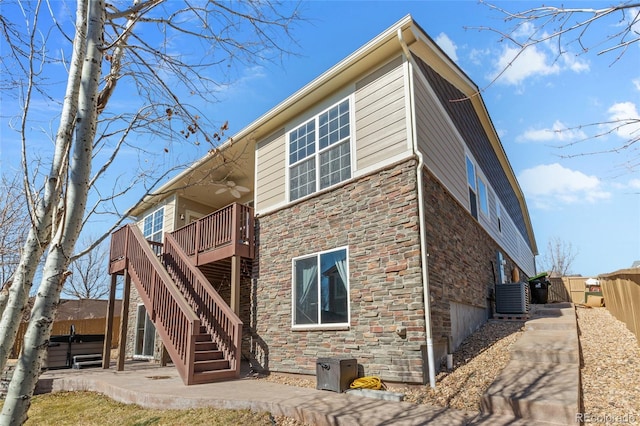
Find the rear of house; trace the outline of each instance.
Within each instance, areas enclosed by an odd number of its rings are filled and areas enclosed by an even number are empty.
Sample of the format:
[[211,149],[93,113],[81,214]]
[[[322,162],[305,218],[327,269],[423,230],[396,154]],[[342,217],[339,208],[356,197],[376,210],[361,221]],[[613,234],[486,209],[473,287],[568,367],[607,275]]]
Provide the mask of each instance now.
[[[243,322],[242,357],[250,360],[254,369],[315,375],[317,358],[334,357],[356,358],[365,372],[392,382],[425,383],[439,367],[441,359],[490,316],[490,299],[495,283],[508,282],[514,269],[522,276],[534,275],[536,246],[524,198],[484,106],[474,83],[440,50],[411,17],[406,17],[275,107],[219,149],[222,155],[234,156],[243,167],[225,171],[218,158],[205,158],[158,191],[171,196],[151,196],[136,209],[145,238],[160,242],[161,235],[197,220],[235,200],[250,206],[255,248],[250,257],[222,258],[198,266],[210,283]],[[154,336],[151,318],[148,324],[136,302],[129,321],[138,325],[129,337],[129,355],[143,351],[147,335]],[[150,336],[145,354],[153,356],[153,340]]]

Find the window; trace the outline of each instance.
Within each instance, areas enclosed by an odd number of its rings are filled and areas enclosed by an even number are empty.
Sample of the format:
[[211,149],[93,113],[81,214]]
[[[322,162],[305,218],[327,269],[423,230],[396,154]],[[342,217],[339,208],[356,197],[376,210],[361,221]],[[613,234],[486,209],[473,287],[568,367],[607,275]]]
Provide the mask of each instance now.
[[467,176],[469,193],[470,209],[471,213],[474,218],[478,219],[477,203],[476,186],[476,181],[475,166],[471,160],[467,155],[466,160]]
[[333,185],[351,178],[350,115],[349,99],[346,99],[288,133],[289,149],[289,196],[292,201]]
[[144,218],[143,230],[143,234],[146,239],[152,241],[158,242],[162,242],[163,232],[163,227],[164,209],[165,208],[161,207],[150,214]]
[[148,315],[144,305],[138,305],[137,310],[136,333],[134,355],[141,357],[153,357],[154,352],[155,332],[155,327]]
[[349,321],[348,309],[349,297],[347,249],[343,248],[332,251],[323,252],[300,258],[293,259],[293,289],[292,293],[293,301],[293,326],[338,325],[348,325]]
[[486,217],[489,217],[488,196],[487,186],[482,178],[478,178],[478,196],[479,200],[480,210]]

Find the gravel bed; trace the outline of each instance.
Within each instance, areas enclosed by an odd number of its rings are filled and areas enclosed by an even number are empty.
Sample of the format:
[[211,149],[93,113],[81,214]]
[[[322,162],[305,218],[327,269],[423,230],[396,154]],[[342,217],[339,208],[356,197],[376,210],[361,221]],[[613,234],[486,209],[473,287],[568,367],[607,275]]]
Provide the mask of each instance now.
[[581,374],[585,423],[610,424],[640,424],[640,348],[634,335],[619,321],[604,308],[585,308],[578,305],[577,310],[581,350],[583,360]]
[[472,411],[479,411],[481,397],[502,370],[507,364],[510,358],[510,347],[522,335],[524,322],[520,321],[490,321],[466,339],[454,353],[453,358],[453,369],[449,372],[444,367],[436,377],[436,388],[432,390],[429,386],[407,387],[388,386],[390,390],[405,393],[405,401],[420,404],[432,405]]

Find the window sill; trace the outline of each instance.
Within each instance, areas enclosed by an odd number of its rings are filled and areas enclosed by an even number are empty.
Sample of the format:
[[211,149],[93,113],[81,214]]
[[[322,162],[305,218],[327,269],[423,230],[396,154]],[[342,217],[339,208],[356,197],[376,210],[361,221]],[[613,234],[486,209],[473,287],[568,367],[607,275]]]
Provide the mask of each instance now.
[[337,324],[335,325],[310,325],[296,326],[292,326],[291,330],[295,332],[302,331],[346,331],[350,330],[350,326],[347,324]]

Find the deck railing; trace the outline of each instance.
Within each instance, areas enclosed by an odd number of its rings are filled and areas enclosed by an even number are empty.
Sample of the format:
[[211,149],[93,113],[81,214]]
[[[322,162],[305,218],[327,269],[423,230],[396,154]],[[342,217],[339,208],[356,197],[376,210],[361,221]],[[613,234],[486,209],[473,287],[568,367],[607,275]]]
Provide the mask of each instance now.
[[234,203],[204,217],[173,232],[172,235],[187,255],[195,257],[195,264],[199,264],[198,259],[202,254],[218,250],[224,250],[222,257],[237,255],[248,258],[254,258],[254,223],[253,208],[242,204]]
[[201,271],[190,262],[187,254],[171,234],[165,235],[164,258],[165,265],[182,293],[196,312],[205,327],[229,362],[232,370],[239,374],[241,354],[242,321],[240,319],[213,288]]
[[112,235],[111,256],[111,263],[125,261],[126,267],[137,289],[150,317],[163,340],[170,356],[181,376],[185,384],[193,384],[194,374],[195,337],[200,331],[200,321],[176,286],[149,243],[145,239],[137,226],[129,225],[118,230]]

